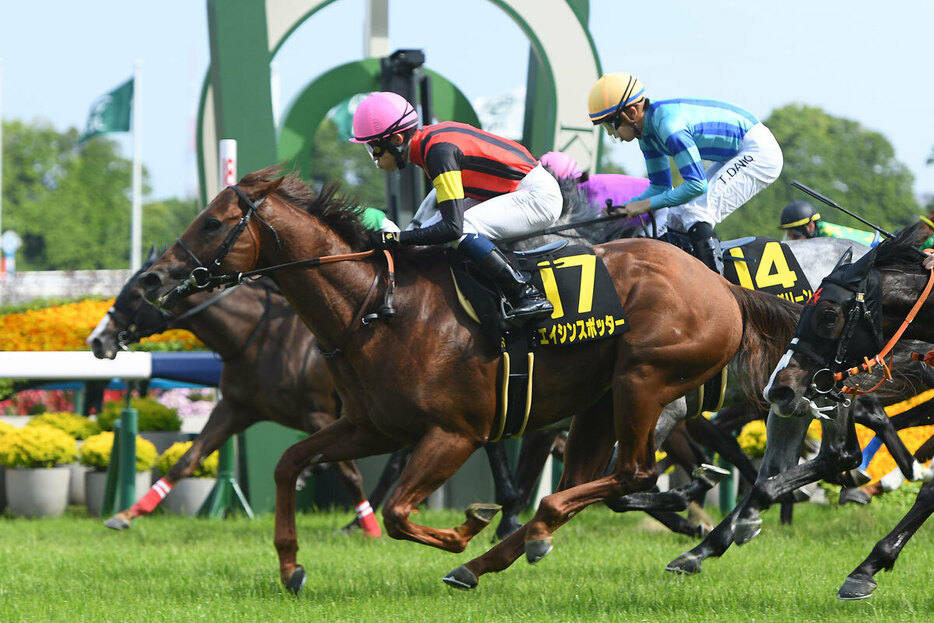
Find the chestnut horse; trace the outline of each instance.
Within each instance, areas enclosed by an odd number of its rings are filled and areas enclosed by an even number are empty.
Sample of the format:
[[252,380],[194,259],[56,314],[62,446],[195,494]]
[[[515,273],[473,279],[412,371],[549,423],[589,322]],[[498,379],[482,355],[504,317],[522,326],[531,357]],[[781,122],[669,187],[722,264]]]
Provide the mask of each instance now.
[[[222,190],[141,279],[148,301],[167,308],[198,287],[234,282],[253,274],[270,274],[318,340],[345,407],[345,416],[286,450],[276,468],[276,541],[281,581],[293,592],[301,589],[306,577],[296,558],[294,484],[306,465],[352,459],[412,447],[412,455],[382,512],[387,534],[457,553],[489,522],[499,508],[489,504],[472,504],[465,522],[452,530],[415,525],[408,519],[415,505],[440,486],[492,435],[501,397],[496,385],[502,368],[499,345],[487,337],[459,304],[443,248],[406,249],[396,252],[397,270],[385,268],[391,256],[370,250],[357,210],[326,192],[316,196],[295,176],[281,177],[275,167],[246,175],[237,185]],[[525,551],[529,562],[536,562],[550,552],[553,532],[586,506],[650,489],[656,481],[654,427],[663,407],[706,381],[732,361],[752,377],[749,387],[761,387],[788,337],[771,328],[798,309],[774,297],[736,287],[675,246],[652,240],[620,240],[593,248],[609,271],[632,330],[592,342],[536,350],[529,429],[542,428],[572,415],[559,491],[543,499],[531,521],[483,555],[446,575],[445,582],[459,588],[473,588],[482,574],[505,569]],[[619,455],[608,476],[602,473],[617,442]],[[394,313],[389,312],[394,283]]]
[[[111,308],[86,340],[96,357],[113,359],[118,351],[144,337],[173,328],[187,328],[225,361],[220,381],[221,398],[189,450],[170,469],[164,478],[170,486],[193,473],[202,460],[226,441],[258,421],[270,421],[311,434],[339,416],[341,403],[313,336],[272,281],[264,277],[214,295],[203,291],[180,300],[170,317],[145,301],[137,278],[158,259],[154,248],[141,269],[125,283]],[[485,445],[493,477],[496,501],[504,507],[496,533],[502,539],[519,527],[518,513],[527,506],[545,459],[557,435],[557,431],[534,431],[523,437],[520,459],[513,477],[503,441]],[[355,508],[367,501],[360,473],[354,462],[338,462],[332,466]],[[406,455],[402,451],[391,456],[378,483],[368,500],[377,509],[397,478]],[[132,519],[154,511],[152,504],[137,503],[106,520],[105,526],[119,530],[130,529]],[[684,534],[698,534],[696,526],[671,512],[656,515]],[[380,536],[378,522],[356,518],[343,528],[344,532],[360,528],[369,536]]]
[[[904,230],[894,238],[885,241],[857,262],[841,267],[822,283],[821,296],[811,300],[811,313],[803,315],[798,329],[794,351],[784,366],[777,370],[768,392],[768,398],[780,412],[791,414],[808,414],[824,396],[838,396],[842,385],[847,381],[847,368],[866,357],[874,358],[883,347],[882,335],[894,339],[913,339],[934,342],[934,309],[930,297],[932,277],[931,271],[922,267],[919,245],[930,231],[920,223]],[[877,586],[873,576],[883,569],[892,569],[901,550],[910,538],[934,511],[934,480],[923,485],[913,506],[892,532],[878,542],[866,559],[851,572],[837,594],[840,599],[862,599],[870,596]]]

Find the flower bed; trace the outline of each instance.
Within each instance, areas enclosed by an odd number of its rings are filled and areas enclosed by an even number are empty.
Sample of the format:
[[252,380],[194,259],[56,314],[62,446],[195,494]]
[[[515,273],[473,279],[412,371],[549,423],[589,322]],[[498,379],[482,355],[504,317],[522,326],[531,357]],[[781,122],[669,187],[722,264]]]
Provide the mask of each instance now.
[[[0,315],[0,335],[4,337],[0,350],[7,351],[70,351],[87,350],[85,340],[113,304],[114,298],[101,301],[87,300],[57,305],[40,309],[31,309]],[[140,349],[161,350],[203,350],[205,345],[187,330],[171,330],[141,340]]]

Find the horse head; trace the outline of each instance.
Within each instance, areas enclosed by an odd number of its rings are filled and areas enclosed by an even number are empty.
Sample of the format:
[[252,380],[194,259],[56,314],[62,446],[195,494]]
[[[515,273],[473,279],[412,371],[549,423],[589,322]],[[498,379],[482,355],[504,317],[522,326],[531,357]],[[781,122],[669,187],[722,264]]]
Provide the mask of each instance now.
[[128,280],[116,297],[113,305],[86,339],[86,343],[98,359],[114,359],[118,350],[126,350],[126,346],[142,338],[162,331],[167,328],[167,322],[164,314],[146,302],[143,298],[142,288],[139,284],[139,276],[153,265],[158,256],[154,245],[141,268]]
[[244,177],[238,184],[222,190],[192,222],[181,236],[139,279],[146,300],[159,309],[172,310],[180,299],[200,291],[239,282],[237,275],[258,265],[261,259],[263,232],[268,231],[277,239],[274,229],[266,223],[260,213],[266,201],[282,183],[283,177],[271,177],[279,169],[271,168]]
[[[907,315],[920,294],[921,275],[920,254],[917,249],[920,228],[912,227],[880,245],[854,263],[846,263],[843,257],[806,304],[788,352],[774,372],[764,394],[777,412],[783,415],[803,415],[827,409],[817,405],[818,398],[825,397],[846,403],[842,394],[844,381],[862,371],[870,371],[894,344],[885,344],[883,328],[894,335],[893,342],[899,338],[905,323],[896,335],[894,330]],[[906,333],[906,337],[928,339],[934,336],[924,326]]]

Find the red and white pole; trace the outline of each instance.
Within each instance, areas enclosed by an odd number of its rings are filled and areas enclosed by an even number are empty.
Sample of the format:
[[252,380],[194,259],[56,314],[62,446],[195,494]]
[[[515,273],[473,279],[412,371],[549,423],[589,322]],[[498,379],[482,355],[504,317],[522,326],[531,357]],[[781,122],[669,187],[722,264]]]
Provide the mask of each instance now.
[[237,141],[234,139],[221,139],[219,142],[218,152],[219,158],[219,186],[218,191],[222,191],[229,186],[236,184],[238,180],[237,175]]

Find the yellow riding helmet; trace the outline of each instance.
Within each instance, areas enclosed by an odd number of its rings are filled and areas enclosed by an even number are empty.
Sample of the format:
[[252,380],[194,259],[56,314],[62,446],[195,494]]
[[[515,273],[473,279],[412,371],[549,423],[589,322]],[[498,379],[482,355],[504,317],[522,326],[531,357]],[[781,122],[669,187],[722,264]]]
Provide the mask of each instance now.
[[594,85],[591,90],[588,99],[589,117],[593,124],[597,125],[608,117],[613,115],[626,106],[641,101],[645,96],[645,90],[643,85],[639,80],[627,73],[604,74]]

